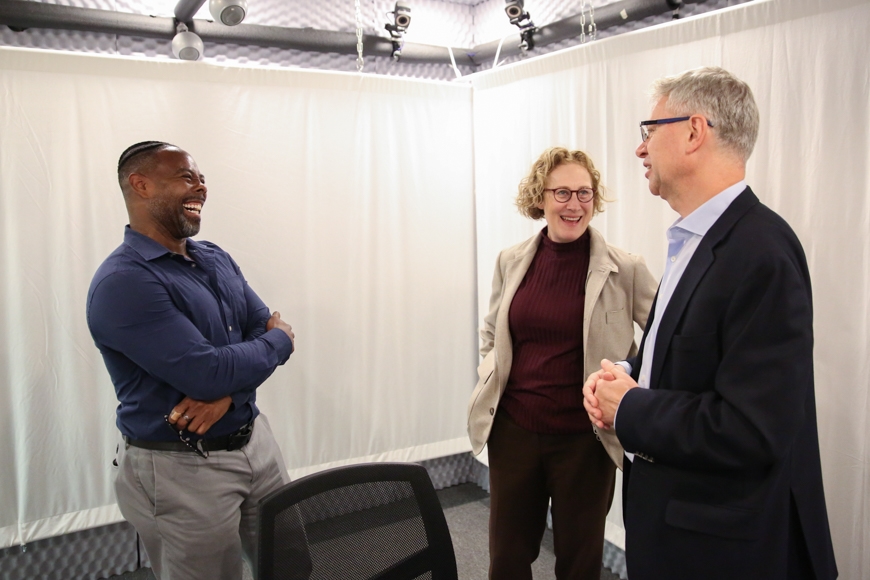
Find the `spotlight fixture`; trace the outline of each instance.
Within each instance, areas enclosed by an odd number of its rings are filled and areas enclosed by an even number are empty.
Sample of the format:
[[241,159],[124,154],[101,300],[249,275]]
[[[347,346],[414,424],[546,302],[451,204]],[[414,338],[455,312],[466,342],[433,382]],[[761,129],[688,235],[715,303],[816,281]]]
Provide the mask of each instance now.
[[246,16],[247,12],[247,0],[209,0],[209,11],[216,22],[220,22],[227,26],[234,26],[242,22]]
[[173,54],[178,58],[182,60],[196,61],[202,57],[204,49],[203,43],[201,39],[197,34],[190,32],[184,23],[178,23],[177,28],[177,33],[172,40],[171,47]]
[[534,48],[534,39],[533,34],[537,29],[532,20],[530,15],[524,8],[524,0],[505,0],[505,11],[511,23],[519,28],[521,39],[520,47],[524,52]]
[[683,0],[666,0],[669,7],[675,9],[672,15],[672,19],[681,19],[680,10],[684,4]]
[[408,3],[402,0],[398,0],[395,4],[394,11],[387,13],[393,15],[393,22],[385,24],[385,29],[390,33],[390,37],[393,47],[392,56],[394,60],[398,61],[400,57],[404,42],[403,38],[405,33],[411,22],[411,9]]

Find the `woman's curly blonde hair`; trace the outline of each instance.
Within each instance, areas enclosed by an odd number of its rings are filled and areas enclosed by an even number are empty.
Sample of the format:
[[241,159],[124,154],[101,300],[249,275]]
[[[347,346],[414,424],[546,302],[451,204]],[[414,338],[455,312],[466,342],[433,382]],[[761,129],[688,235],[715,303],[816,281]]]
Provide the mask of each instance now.
[[595,168],[591,159],[585,152],[577,150],[569,150],[563,147],[551,147],[543,152],[537,160],[532,164],[529,174],[520,181],[515,204],[522,215],[536,220],[544,217],[544,211],[537,206],[544,204],[544,188],[545,182],[550,173],[558,166],[569,163],[575,163],[585,168],[592,178],[593,200],[594,215],[603,212],[605,207],[605,202],[611,201],[604,196],[605,188],[600,182],[600,173]]

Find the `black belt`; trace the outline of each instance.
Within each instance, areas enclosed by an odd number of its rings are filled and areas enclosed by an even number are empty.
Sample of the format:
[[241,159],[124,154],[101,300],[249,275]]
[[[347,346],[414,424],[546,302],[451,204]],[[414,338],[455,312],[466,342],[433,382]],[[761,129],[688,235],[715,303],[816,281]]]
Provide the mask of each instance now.
[[253,422],[245,425],[237,431],[228,435],[191,441],[191,446],[181,441],[155,441],[134,439],[124,436],[124,440],[128,445],[148,450],[167,451],[196,452],[192,445],[201,444],[202,450],[207,451],[235,450],[243,448],[251,439],[253,427]]

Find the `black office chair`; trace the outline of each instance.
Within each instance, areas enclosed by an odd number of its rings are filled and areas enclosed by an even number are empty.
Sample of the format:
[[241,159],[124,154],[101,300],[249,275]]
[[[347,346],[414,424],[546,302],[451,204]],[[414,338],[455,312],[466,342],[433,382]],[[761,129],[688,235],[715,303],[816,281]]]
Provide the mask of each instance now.
[[444,514],[426,469],[416,464],[390,463],[371,463],[354,465],[327,470],[299,479],[268,495],[260,502],[258,518],[259,535],[256,577],[260,580],[332,580],[458,580],[455,555]]

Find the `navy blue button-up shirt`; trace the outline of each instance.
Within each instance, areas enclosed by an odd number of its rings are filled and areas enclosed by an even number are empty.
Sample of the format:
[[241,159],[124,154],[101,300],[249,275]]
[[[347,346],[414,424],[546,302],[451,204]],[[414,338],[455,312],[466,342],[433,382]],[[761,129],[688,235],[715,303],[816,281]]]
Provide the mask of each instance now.
[[293,347],[288,335],[279,329],[264,330],[270,315],[268,308],[248,285],[239,268],[229,255],[214,244],[187,239],[188,258],[172,252],[153,240],[126,227],[123,242],[102,264],[94,275],[87,297],[87,320],[92,336],[104,359],[118,396],[117,424],[121,432],[131,438],[158,441],[176,440],[177,436],[167,426],[163,417],[186,396],[208,401],[231,395],[233,403],[229,411],[207,431],[206,438],[232,433],[257,416],[256,390],[291,354]]

